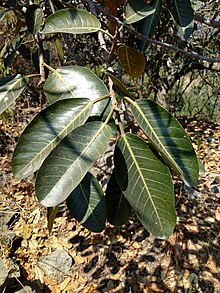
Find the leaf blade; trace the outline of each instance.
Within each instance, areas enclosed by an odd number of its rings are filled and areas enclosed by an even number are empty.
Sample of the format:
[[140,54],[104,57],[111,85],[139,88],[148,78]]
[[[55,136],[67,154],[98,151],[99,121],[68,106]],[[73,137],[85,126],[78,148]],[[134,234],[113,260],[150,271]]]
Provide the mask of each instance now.
[[191,4],[190,0],[180,1],[182,0],[168,0],[167,2],[170,13],[174,21],[175,26],[177,31],[177,35],[183,40],[185,41],[189,38],[193,31],[194,27],[194,11],[191,5]]
[[111,137],[111,128],[103,123],[98,121],[90,122],[78,127],[74,130],[61,141],[58,146],[54,149],[43,163],[38,173],[35,188],[36,194],[40,203],[48,207],[57,205],[65,200],[81,181],[95,161],[104,154],[108,146],[110,135]]
[[26,11],[25,17],[27,26],[30,33],[35,35],[37,33],[40,31],[41,26],[43,18],[43,10],[36,4],[31,4],[33,5],[29,5]]
[[118,50],[118,54],[120,62],[125,71],[133,78],[138,78],[144,71],[146,64],[145,58],[143,54],[139,52],[134,48],[129,47],[124,45],[121,45]]
[[68,33],[75,34],[92,33],[96,32],[100,29],[101,25],[98,19],[97,18],[86,11],[80,9],[72,8],[65,8],[55,12],[55,13],[51,15],[46,19],[44,29],[43,27],[42,33],[46,34],[51,33]]
[[142,100],[138,99],[131,107],[132,112],[136,120],[149,139],[153,145],[162,155],[166,160],[170,166],[185,182],[187,184],[191,185],[195,185],[197,181],[199,173],[198,161],[194,150],[191,142],[184,130],[177,120],[168,112],[163,108],[157,104],[152,101],[148,100]]
[[109,223],[115,226],[120,226],[126,223],[128,220],[130,216],[132,209],[132,208],[122,192],[116,178],[116,176],[114,170],[107,185],[106,194],[107,214],[107,218]]
[[88,172],[76,188],[72,192],[68,197],[66,201],[67,205],[72,217],[73,217],[81,224],[90,231],[95,232],[100,232],[104,230],[106,218],[106,206],[104,194],[102,188],[97,180],[92,174]]
[[144,0],[138,1],[134,0],[130,0],[125,4],[124,11],[125,23],[127,24],[131,24],[136,22],[154,13],[155,9],[151,5],[147,5]]
[[142,139],[132,134],[127,133],[120,137],[116,145],[115,158],[115,170],[117,179],[121,189],[131,206],[146,229],[157,237],[163,239],[168,237],[172,234],[176,221],[176,215],[174,205],[174,194],[172,180],[167,166],[156,156]]
[[38,170],[44,160],[55,146],[70,132],[75,128],[83,124],[87,119],[91,113],[92,105],[88,99],[70,99],[68,100],[61,100],[45,109],[38,114],[26,128],[21,136],[13,154],[12,165],[13,173],[17,179],[21,179],[28,176],[37,170]]
[[0,114],[4,112],[20,95],[25,88],[29,81],[30,80],[26,77],[19,74],[13,76],[11,76],[7,78],[0,80]]
[[[89,99],[92,101],[98,98],[104,97],[109,95],[109,91],[103,82],[93,72],[88,69],[84,67],[78,66],[66,66],[58,68],[51,73],[47,79],[44,85],[44,91],[48,99],[51,104],[57,101],[57,100],[73,98],[80,98],[84,97]],[[97,103],[93,106],[93,110],[91,115],[99,115],[99,113],[103,111],[108,103],[108,99],[106,99]]]

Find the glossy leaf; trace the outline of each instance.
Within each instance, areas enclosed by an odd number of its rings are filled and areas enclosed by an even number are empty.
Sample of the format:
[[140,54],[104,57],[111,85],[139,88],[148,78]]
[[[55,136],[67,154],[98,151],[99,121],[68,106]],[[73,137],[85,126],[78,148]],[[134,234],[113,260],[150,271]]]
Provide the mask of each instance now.
[[71,99],[59,101],[48,107],[39,113],[26,128],[21,136],[15,149],[12,162],[13,172],[16,178],[21,179],[31,174],[40,168],[44,160],[60,141],[75,128],[83,124],[87,119],[91,113],[92,105],[89,99]]
[[100,29],[101,25],[101,24],[97,18],[91,14],[84,10],[72,8],[66,8],[57,11],[46,19],[44,28],[43,29],[42,33],[46,34],[49,33],[66,33],[75,34],[92,33],[96,32]]
[[[57,101],[57,100],[73,98],[79,98],[84,97],[89,99],[94,100],[98,98],[108,96],[109,92],[107,88],[103,82],[91,71],[85,67],[77,66],[65,66],[57,69],[52,73],[48,77],[44,85],[44,91],[48,99],[51,104]],[[91,115],[99,115],[105,108],[109,100],[105,99],[105,100],[99,102],[94,105],[93,110]]]
[[146,63],[144,55],[136,50],[137,49],[133,48],[123,45],[121,45],[118,50],[119,59],[122,66],[127,73],[133,78],[135,78],[140,77],[140,76],[144,71]]
[[173,18],[177,32],[177,34],[181,39],[185,41],[189,38],[193,31],[194,27],[194,13],[193,9],[191,5],[191,1],[189,0],[181,1],[183,0],[167,0],[168,8]]
[[[153,14],[150,15],[138,22],[137,27],[136,25],[136,30],[140,33],[147,37],[151,38],[153,35],[157,26],[159,21],[162,8],[162,0],[155,0],[152,5],[152,6],[155,10]],[[141,51],[139,52],[143,52],[147,49],[148,43],[148,41],[146,40],[139,40],[137,41],[138,49]]]
[[143,0],[138,0],[140,1],[134,0],[128,0],[128,1],[125,5],[124,11],[125,23],[130,24],[131,24],[140,20],[154,13],[155,10],[156,9],[151,6],[146,4],[147,3]]
[[194,150],[191,142],[186,133],[182,127],[176,119],[168,112],[163,108],[157,104],[152,101],[143,99],[138,99],[132,106],[131,104],[131,109],[135,118],[153,145],[167,162],[174,171],[184,180],[186,184],[191,185],[195,185],[197,181],[199,173],[198,161]]
[[35,34],[34,35],[39,32],[41,27],[43,16],[43,12],[39,5],[33,4],[29,6],[28,7],[26,11],[25,17],[26,19],[26,23],[27,27],[31,34]]
[[103,155],[108,147],[109,139],[111,135],[111,128],[103,123],[98,121],[94,121],[85,124],[75,129],[62,140],[58,145],[50,154],[44,162],[38,172],[35,189],[38,199],[44,206],[51,207],[63,202],[78,185],[84,177],[95,161]]
[[157,237],[163,239],[168,237],[172,234],[176,221],[176,217],[174,203],[174,194],[171,176],[168,168],[161,160],[148,146],[145,141],[135,135],[127,133],[119,138],[117,142],[114,156],[116,177],[122,191],[129,203],[146,229]]
[[29,81],[28,78],[25,77],[19,74],[17,74],[0,80],[0,114],[6,110],[20,95],[25,88]]
[[116,87],[121,91],[121,93],[125,94],[124,95],[132,98],[132,95],[130,93],[121,81],[112,74],[109,72],[107,72],[107,74],[111,79],[113,83],[115,86]]
[[106,214],[106,204],[104,194],[102,188],[99,183],[97,179],[91,174],[87,173],[80,183],[72,192],[68,197],[66,201],[67,202],[67,206],[70,212],[72,217],[73,217],[81,224],[90,231],[95,232],[101,232],[105,228]]
[[122,192],[116,178],[114,170],[107,185],[106,194],[107,214],[107,218],[110,224],[117,226],[120,226],[128,222],[132,209],[132,208]]

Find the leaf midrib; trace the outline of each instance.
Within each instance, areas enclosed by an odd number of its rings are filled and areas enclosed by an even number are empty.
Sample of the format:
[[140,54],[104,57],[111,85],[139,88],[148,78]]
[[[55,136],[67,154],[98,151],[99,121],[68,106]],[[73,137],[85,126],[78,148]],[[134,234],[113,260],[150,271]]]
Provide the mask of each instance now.
[[[159,143],[161,148],[162,148],[163,152],[163,153],[167,159],[168,158],[171,161],[180,175],[184,174],[184,178],[185,177],[185,173],[182,172],[181,168],[179,168],[179,167],[175,161],[163,145],[163,144],[152,127],[151,125],[146,118],[143,112],[139,106],[135,101],[134,103],[135,107],[136,107],[144,120],[150,129],[153,134],[155,138]],[[160,151],[160,148],[158,146],[148,134],[144,131],[146,134],[150,139],[157,149],[158,150]]]
[[[42,149],[40,153],[39,153],[23,168],[22,169],[17,175],[16,177],[20,178],[19,175],[22,174],[22,171],[30,166],[36,161],[41,154],[45,151],[54,143],[54,147],[53,148],[60,143],[60,139],[62,140],[68,133],[62,137],[62,134],[73,124],[74,124],[79,117],[83,112],[87,110],[87,108],[92,107],[90,106],[94,103],[90,102],[80,111],[80,113],[76,115],[72,121],[71,119],[71,122],[52,140]],[[56,143],[53,142],[57,140],[57,143],[55,142]]]
[[131,147],[126,136],[126,134],[125,134],[123,135],[122,136],[122,137],[124,140],[130,154],[132,158],[134,163],[135,163],[137,169],[143,183],[144,183],[144,187],[145,187],[148,194],[148,196],[150,200],[155,211],[155,213],[157,216],[161,229],[165,235],[161,222],[161,221],[156,208],[151,196],[150,192],[146,183],[143,175],[141,171],[141,169],[140,169],[133,152]]
[[96,134],[91,140],[90,142],[80,155],[70,166],[64,174],[62,175],[58,181],[49,192],[47,195],[48,197],[50,193],[53,192],[54,188],[55,190],[59,182],[63,180],[63,179],[77,163],[85,153],[92,144],[94,141],[105,127],[106,126],[107,126],[104,122],[101,128],[100,128]]

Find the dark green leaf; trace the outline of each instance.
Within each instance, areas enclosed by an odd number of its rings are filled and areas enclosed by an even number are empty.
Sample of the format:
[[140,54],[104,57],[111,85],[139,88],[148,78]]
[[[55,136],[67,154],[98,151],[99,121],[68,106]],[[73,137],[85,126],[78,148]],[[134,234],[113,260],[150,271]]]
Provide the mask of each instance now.
[[103,123],[102,122],[94,121],[85,124],[77,128],[64,138],[50,154],[44,162],[39,171],[37,177],[35,189],[37,197],[42,204],[48,207],[51,207],[63,202],[78,185],[96,160],[100,158],[105,152],[108,146],[111,133],[111,128]]
[[153,145],[158,151],[165,159],[173,170],[184,180],[186,184],[192,185],[196,184],[198,178],[199,170],[197,157],[194,150],[191,142],[186,133],[182,127],[176,119],[168,112],[163,108],[157,104],[152,101],[143,99],[138,99],[132,106],[131,104],[131,109],[135,118]]
[[59,101],[40,112],[26,128],[21,136],[15,149],[12,162],[13,172],[16,178],[21,179],[29,175],[38,170],[44,160],[55,146],[69,133],[75,128],[83,124],[87,119],[91,113],[92,105],[89,99],[69,99],[65,100]]
[[157,237],[163,239],[168,237],[172,234],[176,221],[176,217],[174,205],[174,194],[172,180],[168,168],[160,159],[157,155],[155,155],[145,142],[140,138],[132,134],[127,133],[121,136],[117,142],[114,156],[116,177],[122,191],[129,203],[146,229]]
[[[91,71],[85,67],[75,66],[68,66],[64,67],[61,67],[55,70],[49,76],[45,83],[44,88],[45,93],[48,99],[51,104],[58,100],[72,98],[79,98],[83,97],[88,98],[91,100],[94,100],[98,98],[108,96],[109,92],[107,88],[103,82]],[[99,116],[100,114],[105,108],[108,103],[107,99],[102,101],[95,104],[91,115],[95,115]]]
[[25,77],[19,74],[12,76],[0,80],[0,114],[6,110],[20,95],[25,88],[29,81],[28,78]]
[[119,59],[121,64],[124,69],[131,77],[135,78],[140,77],[140,76],[144,71],[146,63],[145,58],[143,54],[139,52],[134,48],[129,47],[124,45],[121,45],[118,50]]
[[124,16],[126,20],[125,22],[128,24],[131,24],[140,20],[154,13],[155,10],[156,9],[151,6],[146,4],[147,3],[143,0],[138,0],[140,1],[134,0],[128,0],[128,1],[125,5],[124,12]]
[[[152,5],[152,6],[155,10],[153,14],[150,15],[138,22],[136,29],[137,31],[147,37],[151,38],[153,35],[157,26],[159,21],[162,8],[162,0],[155,0]],[[139,51],[143,53],[146,49],[148,45],[148,44],[147,40],[138,40],[137,42]]]
[[43,16],[43,12],[39,5],[33,4],[29,6],[28,7],[25,15],[27,27],[31,34],[35,34],[34,35],[39,32],[41,27]]
[[106,206],[104,194],[102,188],[99,183],[97,179],[91,174],[87,173],[80,183],[73,191],[68,197],[66,201],[67,202],[67,206],[72,216],[86,228],[93,232],[101,232],[105,228],[106,214]]
[[86,11],[80,9],[70,8],[66,8],[55,12],[55,13],[51,15],[46,19],[44,28],[42,32],[43,33],[45,34],[50,33],[67,33],[76,34],[91,33],[96,32],[100,29],[101,25],[101,24],[97,18]]
[[127,223],[128,220],[130,216],[132,209],[129,203],[123,194],[117,181],[114,170],[107,185],[106,195],[107,213],[107,218],[110,224],[117,226],[120,226],[126,223]]
[[191,1],[189,0],[181,1],[183,0],[167,0],[168,8],[173,18],[175,26],[177,31],[177,35],[183,40],[185,41],[189,38],[193,31],[194,27],[194,12],[191,5]]

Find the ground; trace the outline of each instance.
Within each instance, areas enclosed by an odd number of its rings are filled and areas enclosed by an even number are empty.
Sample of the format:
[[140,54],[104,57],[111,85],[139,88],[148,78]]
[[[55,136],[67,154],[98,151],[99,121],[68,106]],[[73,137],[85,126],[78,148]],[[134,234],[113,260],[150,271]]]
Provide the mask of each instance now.
[[[198,185],[196,189],[185,188],[181,182],[174,178],[178,223],[172,236],[166,240],[159,240],[148,233],[134,215],[126,225],[115,228],[107,223],[105,232],[99,233],[91,233],[78,224],[75,220],[71,219],[64,205],[60,207],[51,232],[47,228],[46,209],[38,203],[34,194],[34,177],[19,181],[13,178],[11,167],[11,157],[18,138],[24,126],[40,108],[20,101],[14,110],[13,116],[0,120],[0,144],[1,148],[0,159],[1,174],[0,181],[0,218],[11,214],[7,223],[7,229],[2,229],[0,239],[1,251],[0,256],[6,263],[10,258],[19,265],[21,275],[12,289],[9,281],[4,292],[16,292],[24,286],[27,282],[35,292],[201,292],[220,292],[220,237],[219,233],[220,215],[220,126],[202,121],[194,118],[188,119],[181,117],[180,121],[187,131],[193,142],[200,159],[204,163],[205,171],[200,177]],[[71,270],[58,281],[47,276],[39,265],[39,258],[61,248],[71,255],[73,262]],[[11,230],[14,236],[10,238]]]

